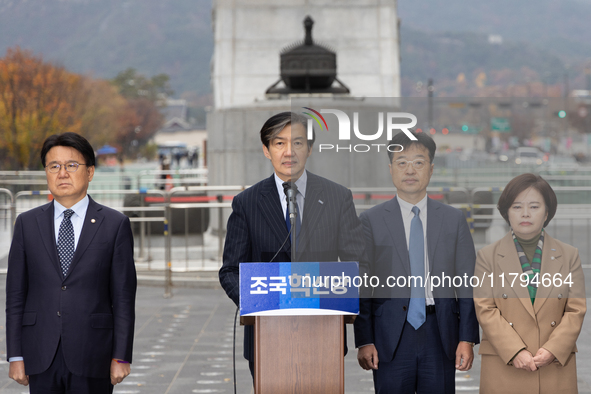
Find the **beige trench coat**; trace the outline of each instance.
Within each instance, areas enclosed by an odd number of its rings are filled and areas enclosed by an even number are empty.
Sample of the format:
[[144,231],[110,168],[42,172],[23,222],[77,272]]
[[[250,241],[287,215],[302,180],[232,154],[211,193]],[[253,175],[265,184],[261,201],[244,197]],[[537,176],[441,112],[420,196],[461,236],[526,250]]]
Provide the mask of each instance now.
[[[479,353],[482,358],[480,388],[480,394],[499,393],[537,394],[542,393],[577,393],[576,358],[576,341],[581,329],[586,309],[584,277],[578,252],[576,248],[554,239],[546,234],[543,248],[540,280],[550,278],[539,284],[535,301],[532,305],[527,288],[521,286],[520,276],[522,271],[514,242],[510,233],[499,241],[480,250],[477,256],[475,276],[484,281],[474,291],[476,313],[483,332]],[[557,357],[552,363],[533,372],[517,369],[511,365],[511,360],[523,347],[534,355],[541,346]],[[572,284],[566,284],[569,273]]]

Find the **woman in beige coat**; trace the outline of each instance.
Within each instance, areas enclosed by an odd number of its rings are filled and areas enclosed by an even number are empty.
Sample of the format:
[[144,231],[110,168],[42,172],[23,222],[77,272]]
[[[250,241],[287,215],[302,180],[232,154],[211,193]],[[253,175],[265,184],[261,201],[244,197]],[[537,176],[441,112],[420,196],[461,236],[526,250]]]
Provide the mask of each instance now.
[[539,176],[532,174],[523,174],[511,180],[505,188],[498,202],[498,209],[511,228],[510,232],[499,241],[480,250],[477,257],[475,275],[481,281],[474,289],[474,298],[477,316],[483,331],[479,352],[482,358],[481,368],[480,393],[517,393],[522,394],[537,393],[577,393],[576,352],[576,341],[581,329],[586,309],[584,277],[577,249],[551,237],[544,230],[556,212],[557,201],[555,193],[547,182]]

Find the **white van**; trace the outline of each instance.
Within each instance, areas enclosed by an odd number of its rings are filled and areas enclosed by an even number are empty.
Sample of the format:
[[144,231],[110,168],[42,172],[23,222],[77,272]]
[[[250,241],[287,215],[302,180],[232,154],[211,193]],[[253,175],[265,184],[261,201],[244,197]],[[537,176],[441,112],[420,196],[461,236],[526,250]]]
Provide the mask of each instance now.
[[541,165],[543,162],[543,154],[538,148],[532,147],[520,147],[516,149],[515,159],[515,163],[519,165]]

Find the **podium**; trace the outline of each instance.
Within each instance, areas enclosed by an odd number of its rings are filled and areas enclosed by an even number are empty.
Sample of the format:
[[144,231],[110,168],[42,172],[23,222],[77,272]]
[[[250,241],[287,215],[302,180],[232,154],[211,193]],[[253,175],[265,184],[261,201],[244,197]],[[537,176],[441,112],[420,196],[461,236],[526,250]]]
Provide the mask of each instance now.
[[[344,394],[344,365],[345,323],[352,323],[359,311],[358,289],[353,286],[335,286],[337,280],[321,283],[313,278],[333,278],[336,274],[342,278],[352,278],[358,275],[358,263],[245,263],[240,265],[240,302],[241,324],[254,324],[255,367],[254,382],[255,394]],[[305,280],[306,274],[310,275],[310,281]]]

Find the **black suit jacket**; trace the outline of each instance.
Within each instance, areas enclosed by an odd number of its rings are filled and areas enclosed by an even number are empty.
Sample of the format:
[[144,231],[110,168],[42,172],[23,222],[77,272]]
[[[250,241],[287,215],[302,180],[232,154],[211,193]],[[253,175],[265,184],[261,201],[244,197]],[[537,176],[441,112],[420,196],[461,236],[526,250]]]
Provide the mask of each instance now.
[[[472,277],[475,266],[475,251],[473,241],[463,213],[457,209],[428,198],[427,205],[427,240],[430,277]],[[370,264],[368,274],[378,276],[382,285],[389,276],[408,278],[411,274],[410,263],[403,220],[398,200],[394,198],[362,213],[360,217],[362,223],[367,245],[366,253]],[[372,343],[376,346],[380,361],[390,362],[393,358],[399,343],[406,318],[410,295],[410,286],[389,288],[386,286],[373,289],[373,297],[360,298],[360,314],[354,322],[355,342],[357,347]],[[434,287],[435,311],[444,353],[451,359],[455,359],[455,352],[459,341],[479,343],[479,330],[470,286],[447,286]]]
[[24,357],[26,375],[38,374],[50,367],[60,339],[67,368],[75,375],[97,378],[109,378],[111,359],[116,358],[131,362],[135,314],[136,274],[133,257],[133,240],[129,219],[119,212],[101,205],[89,198],[89,204],[80,236],[70,268],[65,278],[61,271],[57,251],[54,224],[54,206],[52,202],[21,214],[17,217],[9,256],[6,291],[7,358],[18,356]]
[[[282,247],[288,233],[274,177],[274,174],[234,197],[232,205],[233,211],[228,220],[222,267],[219,272],[220,283],[230,298],[239,306],[239,262],[269,262],[278,250],[280,253],[273,261],[277,262],[290,261],[291,245],[289,241]],[[360,261],[364,247],[363,234],[361,224],[356,214],[351,192],[343,186],[308,172],[303,218],[296,251],[297,261]],[[246,326],[244,353],[246,359],[253,360],[252,334],[250,326]]]

